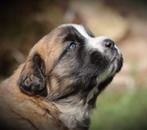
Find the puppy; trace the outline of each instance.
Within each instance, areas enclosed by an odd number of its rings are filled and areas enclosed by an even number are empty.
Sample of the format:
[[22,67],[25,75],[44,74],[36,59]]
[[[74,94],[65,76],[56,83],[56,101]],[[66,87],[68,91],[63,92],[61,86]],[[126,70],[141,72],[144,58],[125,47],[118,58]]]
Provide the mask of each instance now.
[[23,64],[19,66],[15,73],[8,79],[1,83],[0,90],[0,128],[4,130],[88,130],[90,122],[90,115],[91,111],[95,106],[97,96],[101,93],[104,88],[111,82],[116,73],[120,71],[123,61],[122,55],[120,51],[112,40],[106,37],[96,37],[87,29],[81,25],[71,24],[65,24],[60,26],[55,29],[49,34],[42,38],[31,50],[26,60]]

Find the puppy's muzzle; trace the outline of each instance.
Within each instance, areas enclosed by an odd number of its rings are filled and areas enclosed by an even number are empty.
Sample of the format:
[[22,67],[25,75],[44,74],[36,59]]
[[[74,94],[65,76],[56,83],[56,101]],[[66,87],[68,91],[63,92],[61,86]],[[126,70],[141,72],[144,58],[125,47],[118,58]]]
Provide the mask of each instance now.
[[109,63],[107,63],[115,67],[115,72],[117,72],[121,69],[123,61],[122,55],[119,49],[116,45],[114,41],[107,37],[101,36],[99,37],[98,37],[90,39],[88,43],[89,43],[89,49],[90,47],[93,51],[100,52],[102,56],[104,56],[107,60],[108,58]]
[[110,60],[111,64],[117,64],[117,67],[116,72],[117,72],[121,69],[123,62],[122,54],[121,53],[119,49],[116,45],[115,42],[110,39],[104,39],[102,43],[101,43],[104,49],[104,55],[106,55]]
[[119,49],[114,42],[115,41],[113,41],[110,39],[105,39],[104,41],[103,39],[102,45],[105,51],[104,52],[106,56],[110,59],[111,64],[117,64],[117,67],[116,72],[120,71],[121,67],[122,67],[123,61],[122,55]]

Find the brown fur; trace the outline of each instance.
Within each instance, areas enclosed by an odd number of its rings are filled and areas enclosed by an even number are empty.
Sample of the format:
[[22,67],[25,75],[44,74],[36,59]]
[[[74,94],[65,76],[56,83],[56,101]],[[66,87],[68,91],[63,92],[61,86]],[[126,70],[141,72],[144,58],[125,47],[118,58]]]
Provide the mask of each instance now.
[[[17,83],[22,73],[28,73],[32,72],[32,67],[31,69],[32,64],[31,59],[34,54],[37,53],[41,56],[41,58],[45,60],[45,66],[48,66],[46,72],[49,72],[54,64],[56,59],[58,58],[60,54],[62,49],[63,49],[62,44],[56,43],[58,42],[62,42],[60,38],[56,39],[58,34],[55,34],[54,32],[46,36],[42,39],[34,46],[29,55],[25,63],[21,65],[11,77],[3,82],[0,87],[0,113],[1,117],[0,117],[2,128],[6,129],[10,129],[29,130],[49,130],[64,129],[64,126],[59,119],[59,111],[53,102],[50,102],[46,101],[46,99],[39,96],[29,96],[21,92]],[[55,80],[54,84],[52,83],[54,87],[50,89],[56,89]],[[3,123],[7,125],[7,127],[3,126]],[[50,91],[52,90],[47,90]]]

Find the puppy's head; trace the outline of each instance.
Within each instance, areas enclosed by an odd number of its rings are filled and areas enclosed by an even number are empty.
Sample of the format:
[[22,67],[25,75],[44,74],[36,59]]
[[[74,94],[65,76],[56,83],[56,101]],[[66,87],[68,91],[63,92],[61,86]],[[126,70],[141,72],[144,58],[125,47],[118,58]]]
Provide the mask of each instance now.
[[85,95],[91,90],[96,87],[101,90],[110,82],[116,73],[120,71],[123,62],[121,53],[115,44],[110,38],[106,37],[96,37],[87,29],[80,25],[72,24],[66,24],[60,26],[47,35],[43,38],[34,46],[29,55],[25,63],[20,76],[19,83],[21,90],[25,93],[29,95],[35,95],[46,96],[52,100],[56,100],[67,97],[71,95],[77,94],[81,94]]

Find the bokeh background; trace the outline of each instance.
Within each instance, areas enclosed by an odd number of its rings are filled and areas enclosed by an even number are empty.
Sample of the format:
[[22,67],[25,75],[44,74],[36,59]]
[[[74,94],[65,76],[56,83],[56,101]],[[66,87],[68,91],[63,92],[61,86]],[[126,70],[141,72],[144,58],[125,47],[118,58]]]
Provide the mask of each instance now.
[[18,65],[24,61],[31,47],[42,37],[55,27],[63,23],[78,23],[86,25],[98,36],[101,35],[107,35],[113,38],[121,49],[124,57],[124,65],[122,70],[115,78],[111,84],[98,98],[97,107],[93,112],[91,130],[147,130],[147,1],[145,0],[75,0],[12,0],[0,0],[0,81],[11,75]]

